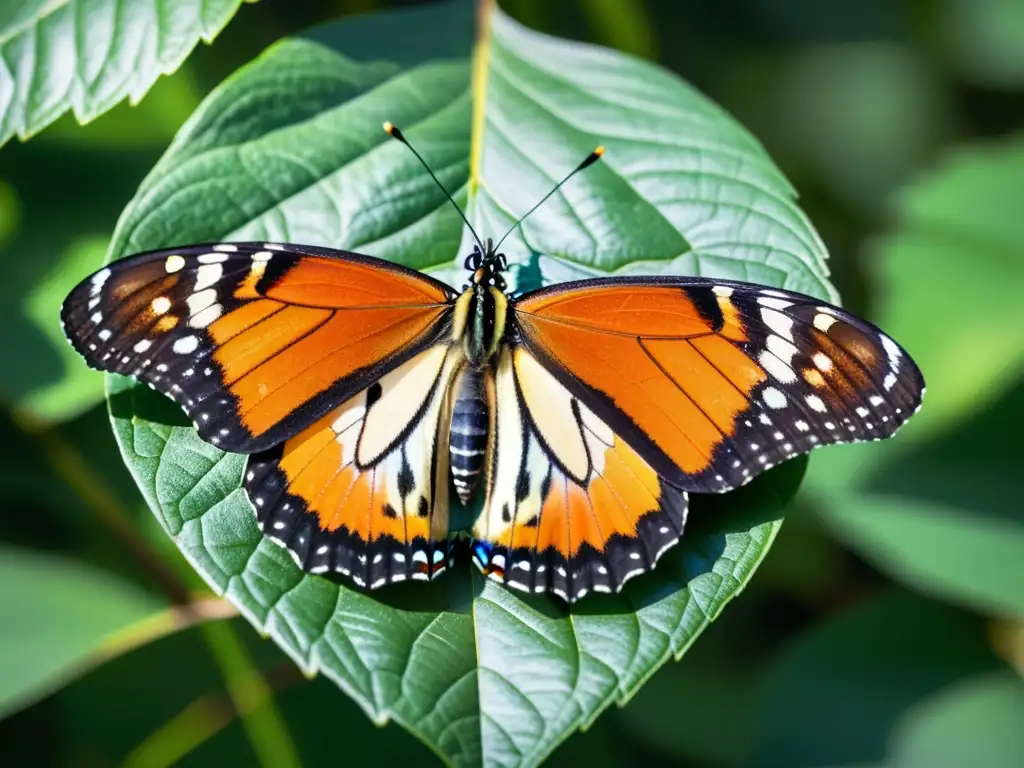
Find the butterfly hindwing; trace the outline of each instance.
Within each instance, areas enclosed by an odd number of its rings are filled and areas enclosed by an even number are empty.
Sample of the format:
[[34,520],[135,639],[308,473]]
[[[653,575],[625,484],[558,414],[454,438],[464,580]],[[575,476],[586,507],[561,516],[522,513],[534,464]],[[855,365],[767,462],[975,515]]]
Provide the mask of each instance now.
[[687,508],[686,494],[666,481],[606,423],[557,381],[524,347],[503,347],[494,368],[495,420],[487,471],[487,496],[483,512],[474,529],[474,557],[480,569],[511,587],[530,592],[550,591],[571,602],[592,591],[615,592],[632,577],[652,568],[660,557],[682,534]]
[[721,492],[737,487],[778,462],[826,444],[890,437],[919,407],[924,389],[923,377],[908,355],[880,330],[842,310],[807,296],[743,283],[692,278],[623,278],[590,280],[556,286],[523,296],[515,305],[515,323],[524,344],[572,394],[602,418],[670,482],[691,492]]
[[201,437],[228,451],[250,453],[269,448],[314,423],[334,407],[448,333],[452,289],[427,277],[384,261],[328,249],[260,242],[189,246],[141,254],[112,263],[77,286],[64,303],[61,316],[67,336],[92,367],[136,377],[176,400],[194,421]]
[[389,582],[433,578],[448,566],[448,427],[451,416],[450,383],[461,361],[461,347],[441,344],[430,347],[395,369],[277,448],[251,456],[246,470],[245,487],[264,533],[286,546],[301,567],[314,573],[341,573],[362,586],[374,588]]

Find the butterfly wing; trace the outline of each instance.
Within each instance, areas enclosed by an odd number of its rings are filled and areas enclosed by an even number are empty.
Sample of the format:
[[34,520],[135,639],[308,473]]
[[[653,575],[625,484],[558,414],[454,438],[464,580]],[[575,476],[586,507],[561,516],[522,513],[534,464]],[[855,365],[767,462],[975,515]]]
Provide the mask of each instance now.
[[687,508],[686,493],[666,480],[597,414],[564,386],[523,346],[504,347],[499,355],[493,380],[495,422],[487,467],[487,499],[474,529],[473,558],[484,573],[512,587],[529,592],[550,591],[571,602],[592,591],[615,592],[630,578],[652,568],[658,559],[682,534]]
[[112,263],[78,285],[63,304],[62,319],[67,337],[93,368],[134,376],[176,400],[194,421],[201,437],[228,451],[250,453],[264,450],[305,429],[387,373],[449,334],[452,289],[419,273],[377,259],[321,248],[257,243],[195,245],[141,254]]
[[450,381],[462,360],[461,347],[444,343],[426,348],[280,446],[249,457],[244,484],[263,532],[289,549],[300,567],[315,573],[336,572],[352,578],[358,585],[374,588],[397,580],[433,578],[448,566],[448,444],[451,415]]
[[737,282],[674,278],[612,278],[559,285],[531,293],[515,303],[514,322],[522,343],[574,397],[599,416],[669,483],[691,492],[723,492],[737,487],[774,464],[824,444],[890,437],[919,408],[924,389],[923,377],[909,355],[879,329],[841,309],[804,295]]

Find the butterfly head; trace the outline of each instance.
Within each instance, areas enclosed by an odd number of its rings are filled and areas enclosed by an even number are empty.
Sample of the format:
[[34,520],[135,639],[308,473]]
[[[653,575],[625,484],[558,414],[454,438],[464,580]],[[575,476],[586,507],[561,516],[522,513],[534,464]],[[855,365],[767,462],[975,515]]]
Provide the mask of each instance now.
[[505,255],[497,252],[492,239],[488,238],[486,242],[486,250],[481,250],[480,245],[475,245],[473,251],[465,260],[464,265],[466,269],[473,271],[469,283],[474,286],[492,286],[501,291],[505,291],[507,286],[502,273],[508,269],[508,264]]

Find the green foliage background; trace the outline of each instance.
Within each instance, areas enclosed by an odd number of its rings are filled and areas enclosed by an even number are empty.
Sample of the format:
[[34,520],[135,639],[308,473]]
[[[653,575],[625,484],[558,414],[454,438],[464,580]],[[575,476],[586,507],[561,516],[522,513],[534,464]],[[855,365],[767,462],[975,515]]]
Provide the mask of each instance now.
[[[201,197],[168,223],[145,215],[153,199],[174,192],[176,175],[224,173],[217,144],[255,141],[258,121],[219,134],[202,127],[246,107],[273,124],[275,99],[249,102],[228,83],[161,161],[172,138],[208,93],[283,37],[299,35],[364,62],[383,56],[402,69],[429,58],[461,58],[471,18],[396,43],[376,13],[419,2],[187,3],[134,29],[161,29],[134,67],[97,68],[84,43],[70,60],[45,45],[79,24],[83,40],[101,41],[117,4],[90,0],[70,19],[65,4],[25,0],[0,10],[0,54],[21,62],[31,42],[40,52],[30,76],[0,80],[0,136],[36,134],[0,147],[0,349],[0,718],[0,761],[5,765],[327,764],[362,760],[531,764],[557,746],[552,759],[599,765],[1021,765],[1024,761],[1024,510],[1016,484],[1024,415],[1024,226],[1019,203],[1024,183],[1024,14],[1015,0],[743,1],[708,4],[614,0],[502,3],[509,16],[536,30],[619,49],[671,69],[733,115],[768,149],[830,252],[831,279],[845,305],[881,324],[914,354],[930,383],[924,409],[896,441],[816,452],[794,499],[801,466],[752,486],[729,547],[753,535],[762,564],[743,593],[706,626],[678,618],[680,662],[644,661],[643,673],[601,699],[629,705],[565,715],[569,702],[546,702],[556,726],[521,751],[490,751],[460,736],[457,698],[412,714],[374,687],[361,691],[337,671],[308,680],[294,663],[308,614],[332,599],[346,633],[358,613],[390,639],[425,620],[445,628],[424,652],[424,670],[475,662],[457,638],[487,628],[498,648],[520,651],[538,642],[502,616],[541,617],[535,629],[558,647],[563,618],[479,585],[457,586],[458,572],[442,593],[405,593],[384,610],[319,594],[321,579],[296,581],[272,546],[262,555],[293,603],[275,623],[258,614],[267,590],[234,600],[274,638],[265,641],[206,585],[219,582],[187,536],[176,541],[207,576],[200,579],[161,526],[187,532],[186,521],[155,518],[133,480],[109,427],[102,376],[86,370],[61,339],[56,311],[67,289],[101,263],[110,243],[116,255],[161,244],[169,225],[197,240],[273,230],[274,221],[228,211],[216,232],[188,219]],[[195,490],[145,480],[145,456],[170,452],[231,475],[232,462],[189,442],[188,429],[149,426],[151,411],[111,398],[125,456],[156,509]],[[328,75],[302,102],[314,116],[350,90],[372,88],[377,64],[343,70],[291,55],[291,64]],[[535,196],[530,175],[487,180],[474,214],[493,230]],[[590,139],[547,128],[540,117],[509,137],[549,165],[568,166]],[[534,261],[544,279],[562,279],[585,269],[630,266],[628,226],[571,262]],[[222,507],[201,528],[220,537],[215,572],[228,574],[251,538]],[[442,268],[458,249],[446,222],[427,219],[435,251],[418,253],[416,266]],[[756,150],[718,183],[722,199],[755,169],[764,184],[782,184]],[[450,172],[457,181],[464,124],[423,137],[433,156],[454,150]],[[703,114],[723,140],[749,142],[729,120],[687,95],[686,114]],[[805,284],[791,286],[827,294],[817,240],[808,229]],[[498,729],[522,716],[521,707],[491,699],[468,704]],[[528,234],[547,247],[566,219],[557,209],[543,212]],[[418,85],[423,109],[447,87],[440,69]],[[670,262],[669,272],[705,268],[714,257],[692,241],[694,260]],[[701,546],[700,528],[680,549],[682,585]],[[746,277],[768,282],[802,279],[791,265]],[[369,232],[391,258],[410,259],[403,244]],[[641,587],[626,597],[648,607],[637,623],[660,626]],[[749,569],[723,588],[711,616],[745,583]],[[597,647],[611,654],[630,636],[619,628]],[[597,177],[582,193],[595,200],[614,179]],[[670,587],[668,566],[649,580],[648,592]],[[306,232],[299,240],[354,247]],[[677,597],[682,618],[696,580]],[[86,68],[80,81],[68,76],[68,60]],[[266,194],[286,196],[287,173]],[[506,54],[529,56],[520,43]]]

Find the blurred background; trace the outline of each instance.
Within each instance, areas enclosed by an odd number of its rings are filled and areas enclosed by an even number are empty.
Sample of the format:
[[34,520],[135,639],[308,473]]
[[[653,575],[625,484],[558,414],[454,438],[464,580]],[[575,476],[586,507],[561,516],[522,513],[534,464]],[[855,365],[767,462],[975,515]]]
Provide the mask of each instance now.
[[[783,766],[1024,766],[1024,512],[1018,479],[1024,404],[1024,0],[563,0],[504,0],[503,9],[538,31],[603,44],[659,62],[704,91],[767,145],[830,250],[833,280],[848,307],[880,324],[914,354],[930,383],[924,409],[895,442],[817,453],[775,545],[749,587],[678,663],[664,666],[625,709],[606,712],[586,734],[571,737],[551,760],[592,765]],[[56,312],[65,292],[100,263],[120,212],[187,116],[214,86],[277,39],[329,19],[411,4],[390,0],[267,0],[243,7],[211,47],[201,45],[176,74],[160,79],[138,107],[119,106],[83,128],[66,116],[27,143],[0,148],[0,349],[0,647],[6,694],[0,701],[0,764],[75,766],[253,763],[253,743],[268,726],[250,704],[270,692],[304,764],[415,759],[436,765],[437,759],[397,725],[378,729],[325,679],[306,681],[286,657],[238,617],[204,623],[166,609],[167,583],[205,590],[146,508],[122,462],[107,421],[102,375],[86,370],[61,337]],[[53,648],[36,641],[55,619]],[[225,613],[217,601],[207,602],[207,617]]]

